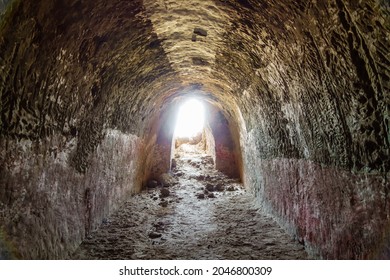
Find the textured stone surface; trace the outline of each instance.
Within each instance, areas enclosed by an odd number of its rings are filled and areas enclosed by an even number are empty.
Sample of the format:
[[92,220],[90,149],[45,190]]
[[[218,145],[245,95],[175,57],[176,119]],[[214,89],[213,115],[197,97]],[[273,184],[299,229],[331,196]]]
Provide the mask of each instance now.
[[206,123],[204,128],[202,136],[202,140],[204,144],[203,149],[212,159],[213,166],[214,164],[215,166],[216,157],[215,152],[215,140],[211,129],[209,124],[207,123]]
[[231,177],[236,178],[240,178],[240,167],[239,163],[241,160],[241,155],[239,146],[238,141],[234,141],[234,137],[238,138],[238,134],[232,135],[233,127],[228,121],[224,115],[222,111],[218,110],[209,106],[207,115],[206,115],[211,132],[214,141],[205,139],[208,144],[209,148],[214,149],[214,151],[210,153],[214,158],[215,165],[216,169]]
[[278,221],[293,234],[299,238],[300,242],[306,245],[306,249],[312,257],[331,259],[350,259],[351,257],[359,259],[389,258],[385,244],[388,240],[389,228],[387,218],[390,214],[390,210],[386,193],[387,182],[382,178],[372,175],[351,174],[345,170],[341,171],[334,168],[325,168],[312,162],[292,159],[279,159],[281,160],[259,161],[255,171],[261,170],[261,175],[248,179],[257,186],[256,192],[259,204],[263,206],[265,211],[273,214],[277,217],[284,217]]
[[[68,255],[82,239],[88,230],[96,227],[100,220],[120,204],[118,197],[140,189],[153,174],[169,171],[172,145],[170,130],[165,121],[172,117],[172,109],[183,97],[196,95],[221,110],[228,124],[238,158],[237,164],[246,187],[253,190],[259,204],[307,246],[313,256],[321,258],[389,258],[390,199],[389,195],[390,75],[389,71],[390,11],[389,1],[316,0],[257,1],[251,0],[191,0],[77,1],[45,0],[33,1],[4,1],[0,1],[0,133],[1,137],[0,236],[17,258],[61,258]],[[121,170],[131,169],[123,178]]]
[[37,143],[30,140],[23,140],[15,144],[11,141],[1,140],[0,166],[1,166],[0,212],[1,230],[7,243],[9,254],[16,258],[62,258],[74,250],[84,237],[92,230],[99,226],[106,216],[117,208],[130,193],[138,191],[135,186],[138,179],[140,150],[141,144],[137,136],[124,135],[117,131],[106,131],[105,136],[94,155],[90,160],[90,166],[85,174],[78,174],[69,164],[69,156],[76,151],[76,141],[65,142],[61,139],[51,138],[50,148],[46,150],[49,143]]
[[0,0],[0,20],[1,18],[5,12],[8,5],[11,1],[12,0]]

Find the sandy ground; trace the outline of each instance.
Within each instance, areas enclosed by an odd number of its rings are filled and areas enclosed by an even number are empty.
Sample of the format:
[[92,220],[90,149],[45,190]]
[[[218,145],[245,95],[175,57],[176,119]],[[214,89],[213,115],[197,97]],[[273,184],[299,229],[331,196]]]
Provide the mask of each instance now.
[[281,229],[275,221],[261,212],[255,205],[251,193],[246,191],[239,182],[228,178],[213,168],[212,159],[204,154],[200,154],[192,146],[183,146],[180,150],[180,157],[176,158],[177,166],[173,174],[178,183],[165,188],[160,186],[155,188],[150,188],[132,197],[95,232],[84,241],[74,255],[73,259],[306,259],[307,255],[302,245],[295,241]]

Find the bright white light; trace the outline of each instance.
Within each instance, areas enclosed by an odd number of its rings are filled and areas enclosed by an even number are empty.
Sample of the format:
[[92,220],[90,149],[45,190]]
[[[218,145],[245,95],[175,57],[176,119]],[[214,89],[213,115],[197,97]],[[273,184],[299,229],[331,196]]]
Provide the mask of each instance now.
[[204,109],[202,103],[195,99],[189,99],[180,107],[176,124],[175,133],[176,137],[192,137],[194,136],[203,130],[204,122]]

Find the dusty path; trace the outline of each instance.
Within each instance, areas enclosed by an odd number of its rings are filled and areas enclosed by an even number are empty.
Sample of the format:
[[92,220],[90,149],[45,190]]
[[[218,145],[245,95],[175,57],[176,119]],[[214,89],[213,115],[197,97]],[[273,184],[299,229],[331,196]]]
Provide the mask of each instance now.
[[175,174],[179,184],[166,188],[158,187],[143,192],[130,198],[128,202],[81,245],[74,255],[74,259],[303,259],[308,258],[302,245],[293,240],[270,218],[261,213],[254,205],[251,194],[246,192],[239,183],[226,177],[213,169],[209,157],[198,154],[193,154],[188,157],[177,158],[177,167]]

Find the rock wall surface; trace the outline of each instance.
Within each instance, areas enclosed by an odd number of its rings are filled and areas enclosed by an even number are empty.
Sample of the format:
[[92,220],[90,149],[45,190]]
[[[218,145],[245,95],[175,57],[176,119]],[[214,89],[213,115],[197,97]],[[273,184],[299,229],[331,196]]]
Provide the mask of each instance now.
[[0,20],[1,18],[5,12],[8,5],[11,1],[12,0],[1,0],[0,3]]
[[107,215],[113,211],[133,192],[137,191],[136,186],[142,142],[137,136],[125,135],[119,131],[108,130],[90,160],[90,166],[84,174],[76,173],[69,163],[71,155],[76,152],[77,141],[73,140],[67,141],[61,137],[53,137],[39,142],[28,140],[15,141],[2,139],[0,145],[1,149],[0,160],[1,171],[0,208],[0,216],[2,237],[7,243],[3,253],[14,258],[31,258],[35,259],[62,258],[66,257],[77,248],[82,239],[102,223]]
[[390,200],[389,196],[390,134],[389,92],[390,8],[388,1],[316,0],[200,0],[70,1],[54,0],[24,1],[14,0],[8,3],[0,24],[0,133],[1,137],[0,236],[17,258],[62,258],[121,201],[118,197],[139,189],[150,175],[163,112],[183,96],[195,95],[219,109],[228,121],[235,145],[240,146],[244,184],[253,190],[260,204],[271,213],[318,258],[389,258]]
[[[264,31],[269,39],[262,47],[268,52],[256,71],[256,76],[249,82],[239,103],[246,123],[241,138],[245,156],[246,184],[253,186],[261,204],[272,213],[303,242],[316,258],[389,258],[389,252],[389,106],[389,73],[386,69],[389,61],[389,5],[383,2],[317,1],[316,6],[307,0],[307,5],[296,6],[295,10],[300,16],[276,24],[272,33]],[[280,8],[288,19],[294,8],[280,4]]]
[[202,141],[204,144],[204,149],[208,155],[212,157],[214,167],[215,167],[216,157],[215,151],[216,153],[215,144],[215,140],[211,130],[210,125],[206,121],[205,127],[203,131],[202,137]]
[[[214,143],[210,143],[210,141],[207,141],[211,147],[211,144],[215,150],[215,158],[213,158],[215,163],[215,168],[231,178],[240,178],[240,167],[239,162],[241,158],[239,147],[235,142],[233,138],[239,135],[232,135],[233,131],[232,126],[226,118],[221,110],[208,106],[207,111],[206,117],[214,139]],[[209,153],[212,155],[214,153]]]

